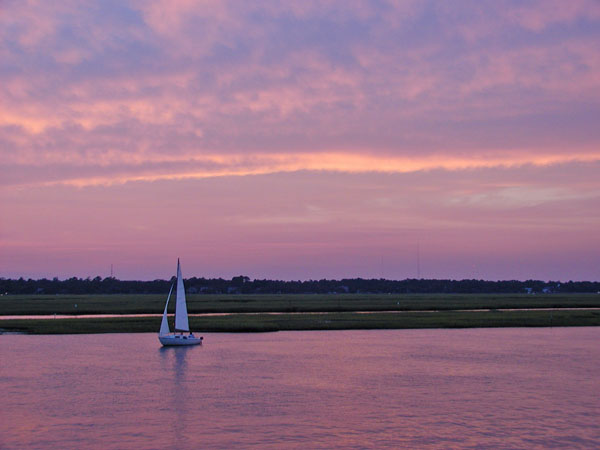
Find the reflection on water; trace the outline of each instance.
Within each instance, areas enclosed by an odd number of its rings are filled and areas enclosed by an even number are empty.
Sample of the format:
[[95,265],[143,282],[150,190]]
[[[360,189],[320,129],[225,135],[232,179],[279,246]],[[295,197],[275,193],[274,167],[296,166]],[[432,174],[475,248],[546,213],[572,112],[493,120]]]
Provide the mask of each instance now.
[[194,444],[186,439],[187,434],[186,432],[190,427],[194,428],[194,424],[188,423],[188,418],[193,416],[188,412],[192,409],[188,401],[189,397],[188,388],[190,381],[194,382],[194,377],[188,374],[187,360],[189,355],[202,350],[202,346],[190,346],[186,347],[161,347],[157,350],[163,362],[163,366],[170,375],[171,383],[166,383],[166,387],[171,387],[166,391],[165,406],[172,410],[170,432],[171,430],[171,440],[168,442],[175,448],[192,448]]
[[204,346],[161,348],[155,334],[43,336],[0,336],[0,390],[4,398],[0,426],[0,448],[334,448],[465,448],[480,447],[495,448],[600,447],[599,412],[600,328],[413,330],[314,332],[287,332],[260,334],[216,334],[208,336]]

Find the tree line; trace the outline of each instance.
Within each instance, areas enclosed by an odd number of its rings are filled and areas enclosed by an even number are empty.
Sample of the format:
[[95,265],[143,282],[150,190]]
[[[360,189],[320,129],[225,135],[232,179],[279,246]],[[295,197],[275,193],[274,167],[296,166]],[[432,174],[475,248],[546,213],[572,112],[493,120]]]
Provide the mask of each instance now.
[[[567,282],[533,280],[521,281],[516,280],[492,281],[469,279],[460,280],[440,279],[410,279],[398,280],[354,278],[350,279],[330,280],[326,279],[301,281],[290,281],[259,279],[252,280],[248,277],[240,275],[229,280],[221,278],[201,278],[193,277],[185,280],[186,291],[191,294],[281,294],[386,293],[514,293],[600,293],[600,282],[585,281]],[[74,277],[64,280],[54,279],[12,279],[0,278],[0,295],[45,294],[52,295],[63,294],[157,294],[166,293],[175,279],[167,280],[137,281],[119,280],[113,277],[78,278]]]

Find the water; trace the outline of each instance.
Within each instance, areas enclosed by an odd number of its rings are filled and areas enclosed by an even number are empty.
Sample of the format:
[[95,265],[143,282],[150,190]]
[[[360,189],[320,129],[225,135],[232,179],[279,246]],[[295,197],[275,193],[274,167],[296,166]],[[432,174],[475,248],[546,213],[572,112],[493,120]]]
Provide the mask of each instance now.
[[[30,315],[0,315],[0,321],[4,320],[37,319],[43,320],[64,319],[88,319],[111,318],[125,318],[162,317],[162,314],[142,313],[144,314],[84,314],[76,315],[58,314]],[[600,310],[600,307],[575,307],[571,308],[511,308],[479,309],[461,309],[456,311],[478,312],[491,311],[581,311]],[[245,312],[241,313],[188,313],[188,317],[202,317],[227,316],[232,314],[259,315],[314,315],[323,314],[323,312]],[[390,314],[437,313],[441,310],[382,310],[380,311],[347,311],[359,314],[379,314],[383,313]]]
[[155,334],[127,334],[44,336],[0,336],[0,448],[120,449],[125,448],[430,448],[600,448],[600,328],[520,329],[342,331],[286,332],[259,334],[209,334],[203,347],[161,349]]

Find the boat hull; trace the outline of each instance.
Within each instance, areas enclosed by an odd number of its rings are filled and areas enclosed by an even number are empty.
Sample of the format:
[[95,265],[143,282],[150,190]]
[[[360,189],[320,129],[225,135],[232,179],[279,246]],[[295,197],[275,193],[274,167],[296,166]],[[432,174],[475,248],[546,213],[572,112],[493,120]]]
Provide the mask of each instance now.
[[202,337],[198,338],[194,336],[173,334],[167,335],[158,335],[159,340],[163,346],[182,346],[201,345],[203,341]]

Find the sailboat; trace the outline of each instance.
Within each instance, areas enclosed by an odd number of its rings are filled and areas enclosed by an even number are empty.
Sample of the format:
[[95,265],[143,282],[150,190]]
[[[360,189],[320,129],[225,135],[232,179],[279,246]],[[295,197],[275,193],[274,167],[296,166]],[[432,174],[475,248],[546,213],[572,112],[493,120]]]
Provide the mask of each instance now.
[[189,329],[189,325],[186,301],[185,292],[179,259],[178,258],[177,271],[175,323],[175,328],[173,334],[170,329],[167,318],[167,309],[173,289],[173,285],[171,286],[165,306],[158,338],[163,346],[178,346],[197,345],[202,344],[203,337],[196,337]]

